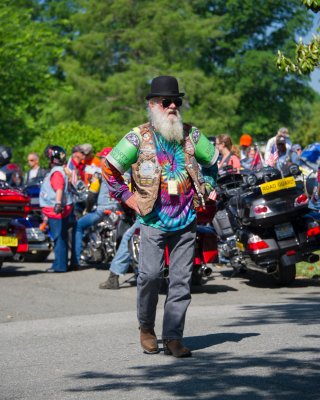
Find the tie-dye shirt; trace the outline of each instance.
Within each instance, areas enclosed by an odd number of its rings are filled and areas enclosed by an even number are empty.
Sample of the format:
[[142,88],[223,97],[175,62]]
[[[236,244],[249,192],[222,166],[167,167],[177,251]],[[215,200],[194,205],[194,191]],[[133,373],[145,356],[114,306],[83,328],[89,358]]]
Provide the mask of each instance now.
[[[141,223],[166,231],[174,231],[182,229],[190,224],[196,217],[196,212],[192,205],[194,193],[194,189],[190,178],[185,167],[185,158],[182,145],[174,142],[167,141],[158,133],[154,133],[156,151],[158,161],[162,169],[159,194],[152,211],[145,216],[137,216]],[[110,168],[104,164],[103,169],[103,174],[108,184],[111,193],[115,198],[124,202],[132,195],[121,176],[130,166],[137,161],[138,157],[140,143],[139,138],[140,133],[138,128],[136,128],[128,133],[107,157]],[[206,169],[207,175],[215,175],[216,171],[216,160],[218,152],[213,150],[214,155],[212,159],[206,161]],[[168,190],[168,180],[171,179],[177,182],[178,195],[169,195]],[[193,128],[193,140],[197,144],[202,134],[195,128]],[[207,145],[208,140],[203,138]]]
[[[156,139],[155,141],[158,160],[162,170],[159,196],[151,213],[143,217],[139,216],[141,223],[167,231],[172,231],[182,229],[191,223],[196,217],[196,213],[192,206],[194,191],[191,181],[185,167],[185,159],[183,149],[181,145],[176,143],[166,141],[160,134],[155,134]],[[168,195],[168,179],[176,180],[178,187],[178,195]]]

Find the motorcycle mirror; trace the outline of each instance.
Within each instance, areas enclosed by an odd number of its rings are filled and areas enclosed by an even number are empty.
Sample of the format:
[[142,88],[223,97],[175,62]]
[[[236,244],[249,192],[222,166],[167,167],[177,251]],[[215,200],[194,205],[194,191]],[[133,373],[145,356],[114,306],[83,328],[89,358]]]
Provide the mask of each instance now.
[[247,176],[247,183],[251,186],[255,186],[257,183],[257,177],[253,174],[251,174]]
[[298,165],[296,164],[291,164],[289,167],[289,171],[291,175],[296,176],[300,174],[301,172]]

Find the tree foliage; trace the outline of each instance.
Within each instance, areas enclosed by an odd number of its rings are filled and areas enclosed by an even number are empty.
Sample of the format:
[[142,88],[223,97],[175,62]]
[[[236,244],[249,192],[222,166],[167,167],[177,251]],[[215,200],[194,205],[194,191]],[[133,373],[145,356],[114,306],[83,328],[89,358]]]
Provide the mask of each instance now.
[[29,152],[34,151],[40,155],[42,165],[47,165],[48,161],[44,156],[44,150],[49,144],[54,145],[58,145],[64,148],[69,155],[73,147],[77,144],[92,143],[95,153],[106,147],[112,147],[117,143],[117,139],[115,135],[107,135],[100,130],[91,126],[82,125],[77,122],[72,122],[70,123],[61,123],[39,136],[28,146],[23,149],[25,158]]
[[143,0],[136,2],[129,0],[98,0],[94,2],[78,0],[79,10],[70,19],[75,33],[71,47],[61,65],[66,77],[66,86],[54,94],[50,106],[46,111],[46,121],[58,121],[75,120],[101,128],[106,132],[121,135],[133,126],[145,121],[144,96],[148,92],[151,79],[158,74],[172,74],[178,76],[181,88],[186,94],[185,119],[193,122],[210,135],[225,131],[236,137],[246,130],[255,135],[268,136],[277,130],[280,125],[292,125],[300,111],[296,99],[312,99],[312,93],[303,77],[289,77],[274,68],[274,53],[278,47],[292,49],[292,42],[296,34],[309,28],[310,20],[299,0],[271,0],[267,2],[260,0],[218,0],[214,2],[202,0],[161,0],[154,2]]
[[[313,71],[320,66],[320,36],[315,34],[314,35],[310,42],[306,44],[303,43],[302,38],[296,45],[295,56],[290,58],[284,55],[284,53],[279,50],[278,52],[277,65],[279,69],[286,72],[290,72],[302,74],[308,74]],[[316,13],[320,11],[320,0],[301,0],[304,5],[309,9]]]
[[56,87],[56,83],[53,68],[56,62],[62,55],[63,46],[50,26],[33,20],[33,1],[20,1],[12,2],[4,0],[0,4],[0,125],[0,142],[7,144],[14,144],[18,152],[38,131],[37,121],[50,92]]

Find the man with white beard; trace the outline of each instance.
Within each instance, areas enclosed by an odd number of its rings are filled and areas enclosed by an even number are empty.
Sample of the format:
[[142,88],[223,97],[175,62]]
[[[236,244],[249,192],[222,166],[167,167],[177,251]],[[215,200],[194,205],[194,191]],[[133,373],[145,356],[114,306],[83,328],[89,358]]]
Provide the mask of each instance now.
[[[137,281],[137,311],[140,333],[140,343],[145,353],[152,354],[159,352],[157,337],[154,331],[158,298],[164,267],[164,252],[167,245],[170,257],[168,293],[165,304],[162,331],[164,353],[176,357],[189,357],[193,353],[182,342],[186,313],[191,300],[190,286],[193,263],[196,232],[196,207],[203,206],[206,197],[213,188],[208,182],[214,182],[218,152],[210,141],[196,127],[182,123],[180,111],[184,94],[179,92],[177,78],[170,76],[158,76],[151,82],[151,91],[147,96],[149,122],[132,129],[113,149],[107,157],[106,163],[103,167],[103,173],[112,195],[137,212],[137,219],[141,222],[140,235],[139,275]],[[132,167],[133,194],[129,189],[121,175]],[[203,175],[210,177],[205,182]]]

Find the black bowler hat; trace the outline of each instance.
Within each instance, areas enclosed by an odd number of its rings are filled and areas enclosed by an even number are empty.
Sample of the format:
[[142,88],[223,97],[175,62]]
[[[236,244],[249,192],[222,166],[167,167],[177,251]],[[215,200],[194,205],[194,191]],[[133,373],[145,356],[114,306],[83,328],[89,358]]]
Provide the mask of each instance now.
[[151,91],[146,97],[147,100],[154,97],[180,97],[184,96],[184,93],[179,93],[179,91],[178,82],[176,78],[172,76],[158,76],[152,80],[151,87]]

